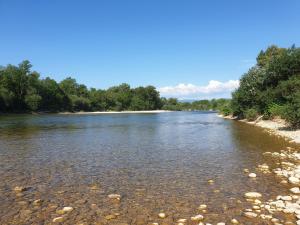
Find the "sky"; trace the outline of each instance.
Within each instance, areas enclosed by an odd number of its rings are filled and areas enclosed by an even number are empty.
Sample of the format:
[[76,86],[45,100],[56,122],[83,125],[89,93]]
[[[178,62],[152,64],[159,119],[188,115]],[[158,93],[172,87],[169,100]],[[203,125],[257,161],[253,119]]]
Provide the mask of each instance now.
[[91,87],[105,89],[111,86],[127,83],[133,87],[151,85],[156,86],[162,96],[183,99],[198,99],[218,97],[230,97],[231,91],[238,87],[238,80],[255,62],[256,57],[260,50],[264,49],[273,44],[283,47],[289,47],[293,44],[300,46],[300,0],[253,0],[249,1],[233,0],[120,0],[87,0],[83,1],[75,0],[0,0],[0,65],[17,64],[26,59],[32,63],[34,70],[39,72],[42,78],[49,76],[59,82],[70,75],[79,82]]

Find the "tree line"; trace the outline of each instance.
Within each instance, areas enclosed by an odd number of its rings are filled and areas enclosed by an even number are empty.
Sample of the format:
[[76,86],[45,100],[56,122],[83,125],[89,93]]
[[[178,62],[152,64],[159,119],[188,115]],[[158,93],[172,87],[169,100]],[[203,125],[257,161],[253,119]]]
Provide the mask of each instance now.
[[219,108],[223,105],[229,104],[227,99],[214,100],[206,100],[196,101],[191,103],[187,102],[181,102],[174,98],[161,98],[159,93],[155,87],[151,86],[132,88],[127,84],[123,84],[111,87],[105,90],[92,88],[88,88],[82,84],[78,84],[75,79],[69,77],[63,80],[59,83],[49,77],[41,79],[39,73],[31,70],[32,66],[29,61],[24,61],[17,65],[9,65],[0,67],[0,112],[54,112],[69,111],[73,112],[80,111],[113,111],[136,110],[155,110],[159,109],[172,110],[214,110]]
[[280,117],[284,119],[293,127],[300,127],[300,48],[293,46],[289,48],[281,48],[273,45],[258,54],[256,65],[249,69],[249,71],[242,76],[240,80],[240,85],[238,89],[232,93],[232,100],[230,107],[226,108],[225,114],[230,114],[230,113],[239,118],[246,118],[250,120],[255,120],[259,115],[263,115],[264,120],[276,117]]

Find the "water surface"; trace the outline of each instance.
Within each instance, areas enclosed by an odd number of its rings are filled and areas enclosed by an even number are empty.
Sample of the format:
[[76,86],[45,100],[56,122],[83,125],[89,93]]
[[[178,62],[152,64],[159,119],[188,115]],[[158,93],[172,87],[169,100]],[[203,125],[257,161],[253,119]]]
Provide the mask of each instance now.
[[[274,181],[274,175],[262,175],[253,180],[246,176],[242,169],[247,168],[255,172],[256,166],[267,161],[261,154],[266,151],[277,151],[290,145],[282,139],[271,136],[259,128],[238,122],[218,118],[215,113],[197,112],[172,112],[156,114],[116,114],[94,115],[30,115],[0,116],[0,224],[51,224],[53,218],[58,217],[57,210],[65,206],[71,206],[75,209],[64,217],[64,224],[150,224],[155,221],[164,224],[174,224],[180,218],[187,218],[200,213],[204,215],[207,222],[227,222],[234,217],[247,224],[254,223],[240,216],[242,211],[248,204],[243,198],[244,192],[255,191],[263,193],[265,198],[274,197],[283,188]],[[18,196],[12,189],[16,186],[31,187]],[[106,196],[113,193],[122,195],[120,202],[112,201]],[[197,209],[200,204],[208,204],[207,212],[201,212]],[[162,211],[167,214],[167,219],[158,219],[157,214]],[[42,204],[37,206],[32,203],[37,199],[42,199]],[[104,217],[114,214],[116,218],[108,220]],[[207,184],[210,179],[215,180],[214,184]],[[91,190],[91,186],[97,186],[98,190]],[[267,162],[272,166],[272,162]]]

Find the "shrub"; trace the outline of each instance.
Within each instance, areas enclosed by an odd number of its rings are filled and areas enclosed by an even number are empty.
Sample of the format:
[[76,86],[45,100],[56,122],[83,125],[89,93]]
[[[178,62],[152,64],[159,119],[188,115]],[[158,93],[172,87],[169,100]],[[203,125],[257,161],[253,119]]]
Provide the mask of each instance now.
[[232,114],[232,110],[230,106],[226,105],[224,106],[220,109],[220,113],[225,116],[227,116],[231,114]]
[[268,115],[269,113],[269,118],[271,118],[271,119],[275,117],[278,117],[285,118],[286,110],[287,110],[287,106],[285,105],[281,105],[274,103],[270,105],[269,106],[267,110]]
[[249,121],[253,121],[257,119],[258,115],[258,113],[256,109],[251,108],[251,109],[246,110],[245,114],[245,118]]
[[286,107],[286,111],[284,117],[291,126],[295,128],[300,128],[300,91],[296,93],[295,94],[291,102]]

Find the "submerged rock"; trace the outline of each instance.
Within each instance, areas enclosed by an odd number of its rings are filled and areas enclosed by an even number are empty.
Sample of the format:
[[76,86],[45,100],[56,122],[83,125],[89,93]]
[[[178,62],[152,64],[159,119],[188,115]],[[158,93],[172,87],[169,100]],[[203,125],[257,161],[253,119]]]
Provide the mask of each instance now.
[[22,186],[16,186],[14,189],[15,192],[22,192],[26,190],[26,188]]
[[105,216],[106,221],[107,220],[111,220],[116,218],[117,216],[113,214]]
[[166,218],[166,214],[162,212],[158,214],[158,217],[164,219],[162,218]]
[[198,215],[191,217],[192,222],[193,221],[197,221],[202,220],[205,218],[203,216],[199,214],[200,215]]
[[247,192],[246,194],[245,192],[245,197],[248,198],[259,198],[263,196],[259,193],[257,192]]
[[238,224],[239,223],[237,219],[232,219],[231,222],[233,224]]
[[108,198],[116,200],[120,200],[121,199],[121,195],[117,194],[110,194],[109,193]]
[[42,200],[40,199],[38,199],[34,201],[33,204],[33,205],[37,206],[35,205],[40,205],[42,202]]
[[256,178],[257,175],[254,173],[250,173],[248,176],[251,178]]
[[207,205],[203,204],[201,204],[198,208],[199,210],[203,210],[207,208]]
[[244,212],[243,215],[248,218],[256,218],[257,216],[257,214],[253,212]]
[[73,211],[73,207],[64,207],[62,210],[65,212],[69,212]]
[[58,223],[63,222],[64,218],[62,217],[57,217],[52,220],[54,223]]

